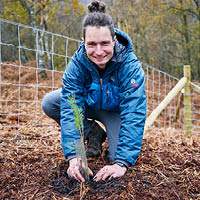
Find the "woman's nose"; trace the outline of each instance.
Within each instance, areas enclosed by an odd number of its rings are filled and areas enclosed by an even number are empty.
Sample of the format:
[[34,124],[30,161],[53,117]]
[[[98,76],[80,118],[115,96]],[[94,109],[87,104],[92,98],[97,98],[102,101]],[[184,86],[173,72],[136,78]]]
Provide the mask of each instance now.
[[96,46],[95,52],[97,55],[101,55],[103,52],[102,46],[99,44]]

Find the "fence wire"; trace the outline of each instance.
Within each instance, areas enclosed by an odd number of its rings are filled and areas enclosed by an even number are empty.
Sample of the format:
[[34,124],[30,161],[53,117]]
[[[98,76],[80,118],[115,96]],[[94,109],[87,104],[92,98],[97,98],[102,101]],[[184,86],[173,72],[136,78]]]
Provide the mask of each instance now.
[[[65,67],[82,41],[65,36],[41,30],[36,28],[5,20],[0,18],[0,132],[6,134],[6,138],[14,139],[19,136],[22,132],[26,134],[37,133],[40,127],[50,126],[56,123],[47,117],[43,112],[41,108],[41,103],[45,94],[49,92],[60,88],[62,84],[62,77]],[[147,117],[156,108],[178,81],[177,78],[146,64],[142,64],[146,75],[146,90],[148,110]],[[182,93],[175,97],[154,123],[154,126],[166,128],[184,128],[184,112],[183,105],[178,113],[177,108]],[[199,100],[199,96],[193,90],[192,94],[193,122],[193,132],[199,132],[200,128]],[[0,134],[1,140],[5,134]]]

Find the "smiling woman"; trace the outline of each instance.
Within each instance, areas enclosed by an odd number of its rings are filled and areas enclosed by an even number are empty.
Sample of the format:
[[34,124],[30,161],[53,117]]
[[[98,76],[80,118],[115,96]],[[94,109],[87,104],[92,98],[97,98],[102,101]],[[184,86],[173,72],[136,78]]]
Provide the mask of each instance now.
[[[146,113],[145,79],[145,75],[140,63],[134,54],[131,40],[128,35],[118,29],[114,29],[111,17],[105,13],[106,7],[103,1],[93,0],[88,7],[89,12],[85,17],[83,21],[83,41],[79,48],[75,53],[66,68],[63,79],[62,91],[54,91],[53,96],[48,94],[44,97],[43,104],[48,108],[52,107],[53,113],[57,110],[60,111],[60,118],[56,120],[61,122],[61,138],[64,155],[69,162],[68,175],[80,181],[85,181],[80,172],[75,150],[71,144],[79,138],[77,131],[75,127],[74,116],[69,103],[67,100],[72,94],[75,94],[76,105],[82,109],[84,130],[84,136],[88,141],[86,153],[87,157],[98,156],[102,153],[102,143],[107,135],[109,149],[109,153],[108,157],[111,163],[103,167],[97,173],[94,177],[94,181],[104,180],[108,178],[124,176],[129,166],[134,165],[139,155],[141,150]],[[95,122],[95,119],[99,121],[105,126],[106,132]],[[55,108],[55,99],[59,100],[59,107]],[[92,171],[89,169],[90,174],[93,175]],[[53,116],[52,113],[48,116]]]
[[107,26],[103,27],[88,26],[86,30],[86,34],[84,42],[88,58],[97,65],[100,69],[104,69],[109,60],[112,58],[114,50],[115,41],[112,37],[109,29]]
[[84,18],[83,23],[83,38],[85,45],[88,58],[93,62],[101,69],[105,69],[106,65],[111,58],[112,58],[114,50],[115,40],[114,28],[111,17],[105,14],[106,10],[106,9],[105,5],[101,2],[95,1],[94,0],[92,4],[88,6],[89,14]]

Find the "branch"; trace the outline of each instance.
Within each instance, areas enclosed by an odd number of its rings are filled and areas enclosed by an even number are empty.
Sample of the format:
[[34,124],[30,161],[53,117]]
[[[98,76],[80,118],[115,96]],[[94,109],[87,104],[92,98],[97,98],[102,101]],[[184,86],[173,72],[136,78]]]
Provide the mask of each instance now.
[[30,14],[30,9],[27,4],[26,1],[22,0],[19,0],[25,10]]
[[196,18],[199,20],[200,20],[200,16],[192,10],[190,9],[188,9],[178,8],[172,5],[171,4],[170,8],[178,11],[185,12],[186,12],[192,16],[198,17]]

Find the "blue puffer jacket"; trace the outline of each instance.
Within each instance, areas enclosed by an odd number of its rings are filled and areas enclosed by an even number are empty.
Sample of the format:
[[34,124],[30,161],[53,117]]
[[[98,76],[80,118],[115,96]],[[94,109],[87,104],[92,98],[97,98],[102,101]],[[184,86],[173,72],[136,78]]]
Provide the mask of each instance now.
[[121,126],[119,139],[115,156],[115,160],[123,160],[131,165],[133,165],[138,157],[142,146],[143,131],[145,122],[146,114],[145,78],[145,75],[140,63],[133,52],[133,47],[130,38],[124,33],[117,29],[115,30],[117,41],[115,45],[114,55],[108,64],[109,66],[101,79],[93,63],[87,58],[84,44],[82,43],[66,68],[66,70],[63,76],[63,84],[61,98],[61,139],[64,156],[67,158],[75,154],[75,150],[71,144],[77,139],[79,138],[74,121],[73,112],[69,103],[68,98],[73,92],[75,94],[77,105],[82,108],[84,113],[85,107],[85,103],[92,107],[99,109],[116,111],[120,112],[121,122]]

